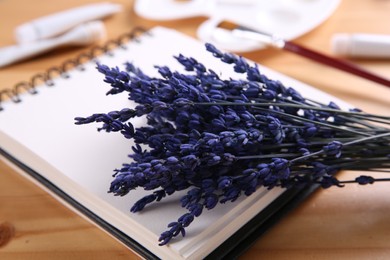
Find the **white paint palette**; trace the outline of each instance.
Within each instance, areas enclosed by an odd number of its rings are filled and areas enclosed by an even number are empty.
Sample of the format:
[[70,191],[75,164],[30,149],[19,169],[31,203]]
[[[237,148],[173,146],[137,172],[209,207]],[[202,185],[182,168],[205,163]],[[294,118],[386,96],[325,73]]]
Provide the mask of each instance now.
[[197,35],[202,41],[211,43],[222,49],[235,52],[246,52],[265,47],[257,42],[235,38],[228,32],[216,27],[222,20],[227,20],[255,29],[273,34],[286,40],[291,40],[300,36],[308,32],[316,27],[326,20],[335,10],[339,4],[340,0],[237,0],[190,0],[186,1],[170,0],[137,0],[135,3],[135,10],[137,14],[145,18],[153,20],[173,20],[199,16],[205,16],[210,18],[200,25],[197,31]]

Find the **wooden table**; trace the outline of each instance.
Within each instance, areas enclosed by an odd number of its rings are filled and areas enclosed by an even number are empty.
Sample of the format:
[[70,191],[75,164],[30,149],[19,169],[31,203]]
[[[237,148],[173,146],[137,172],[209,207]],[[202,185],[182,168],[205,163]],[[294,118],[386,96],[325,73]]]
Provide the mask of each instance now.
[[[268,259],[390,259],[390,183],[383,183],[367,186],[350,185],[344,188],[333,188],[316,192],[257,241],[241,259],[263,258]],[[136,255],[105,233],[56,201],[45,192],[17,174],[0,161],[0,259],[134,259]],[[389,115],[390,107],[390,89],[348,74],[282,51],[274,50],[263,50],[243,55],[283,73],[310,84],[369,112]],[[296,41],[330,55],[330,39],[333,34],[339,32],[358,32],[390,34],[390,0],[342,0],[340,5],[332,16],[318,28],[301,37]],[[32,1],[10,0],[0,0],[0,46],[14,44],[13,30],[18,24],[43,15],[88,3],[97,2],[96,0],[78,0],[58,1],[40,0]],[[104,20],[108,31],[108,38],[114,38],[128,31],[136,25],[148,27],[159,25],[175,28],[194,37],[196,28],[205,18],[186,19],[179,22],[154,22],[137,17],[132,10],[133,1],[113,0],[124,5],[124,12]],[[76,55],[86,48],[68,48],[53,52],[41,57],[0,69],[0,88],[9,88],[19,81],[28,79],[33,75]],[[390,60],[353,60],[358,64],[372,71],[390,77]],[[341,178],[351,178],[356,174],[351,172],[342,172]]]

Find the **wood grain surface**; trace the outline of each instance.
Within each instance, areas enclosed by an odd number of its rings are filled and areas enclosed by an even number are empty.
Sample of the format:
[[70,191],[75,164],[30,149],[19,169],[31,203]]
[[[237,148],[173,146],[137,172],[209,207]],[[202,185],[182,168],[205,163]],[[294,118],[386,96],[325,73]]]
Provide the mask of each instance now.
[[[316,192],[283,219],[256,242],[241,258],[246,259],[390,259],[390,182],[365,186],[350,185],[344,188],[333,188]],[[139,259],[134,253],[102,231],[58,202],[45,192],[0,161],[0,259]],[[390,89],[368,81],[283,51],[267,49],[242,55],[278,71],[314,86],[369,112],[390,115]],[[334,33],[343,32],[351,33],[356,32],[390,34],[390,0],[342,0],[340,5],[332,16],[320,26],[295,41],[299,43],[331,55],[330,40]],[[75,0],[59,1],[39,0],[33,1],[11,0],[0,0],[0,47],[14,44],[13,31],[16,26],[33,18],[89,3],[98,2],[97,0]],[[173,28],[195,37],[197,26],[207,18],[202,17],[166,22],[158,22],[138,18],[132,9],[134,1],[126,0],[112,0],[123,5],[125,11],[104,20],[107,27],[107,38],[112,39],[130,30],[135,26],[151,27],[157,25]],[[28,79],[34,74],[42,71],[82,52],[87,48],[66,47],[49,53],[43,56],[0,69],[0,89],[10,88],[17,82]],[[356,60],[354,62],[376,73],[390,78],[390,60]],[[339,176],[344,179],[352,178],[357,173],[351,172],[344,172]],[[315,0],[299,0],[311,2]]]

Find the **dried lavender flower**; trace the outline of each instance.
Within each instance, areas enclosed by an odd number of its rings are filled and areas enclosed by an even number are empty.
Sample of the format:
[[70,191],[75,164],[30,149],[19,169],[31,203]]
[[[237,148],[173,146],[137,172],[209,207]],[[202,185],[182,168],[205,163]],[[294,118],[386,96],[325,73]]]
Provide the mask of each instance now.
[[[98,71],[105,75],[104,81],[112,87],[106,94],[127,93],[128,98],[139,104],[134,108],[125,108],[121,110],[75,118],[76,124],[101,123],[99,131],[120,132],[125,138],[134,140],[135,144],[130,155],[133,161],[125,163],[115,173],[109,191],[117,196],[124,196],[138,187],[152,192],[132,205],[131,212],[138,212],[151,203],[159,201],[177,191],[188,190],[179,203],[189,211],[175,221],[168,224],[168,230],[162,233],[159,239],[161,245],[165,245],[174,237],[185,234],[185,229],[206,209],[211,211],[217,204],[236,200],[243,195],[249,196],[260,187],[282,187],[287,188],[298,185],[320,184],[325,189],[333,186],[342,187],[348,183],[369,184],[390,179],[378,179],[364,175],[353,180],[341,181],[334,175],[341,170],[387,170],[390,165],[390,117],[368,114],[356,108],[346,112],[333,102],[323,104],[304,96],[296,90],[261,74],[257,65],[252,66],[243,58],[219,50],[211,44],[206,44],[206,49],[215,57],[225,63],[231,64],[235,72],[246,75],[246,79],[223,79],[195,59],[178,54],[175,58],[187,72],[180,73],[165,66],[156,67],[161,77],[151,77],[145,74],[133,64],[126,63],[126,71],[97,64]],[[130,122],[133,118],[147,115],[147,125],[136,127]]]

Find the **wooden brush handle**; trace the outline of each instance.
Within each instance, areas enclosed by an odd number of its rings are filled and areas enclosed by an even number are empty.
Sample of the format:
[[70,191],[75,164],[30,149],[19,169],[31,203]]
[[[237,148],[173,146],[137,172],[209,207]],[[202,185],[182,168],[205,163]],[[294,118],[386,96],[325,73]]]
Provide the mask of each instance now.
[[356,75],[375,82],[386,86],[390,88],[390,80],[379,76],[372,73],[352,63],[325,55],[289,41],[286,41],[283,49],[287,50],[305,57],[316,61],[339,69]]

